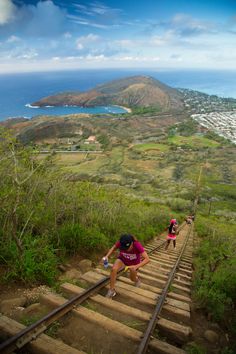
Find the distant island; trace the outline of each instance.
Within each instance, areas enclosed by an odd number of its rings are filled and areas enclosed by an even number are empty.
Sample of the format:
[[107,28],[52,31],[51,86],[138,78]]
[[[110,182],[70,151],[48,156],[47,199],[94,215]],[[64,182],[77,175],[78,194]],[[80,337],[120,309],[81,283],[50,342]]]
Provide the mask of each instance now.
[[135,76],[109,82],[98,86],[93,89],[86,92],[65,92],[43,98],[38,101],[31,103],[31,106],[43,107],[48,106],[77,106],[88,107],[99,106],[116,105],[131,109],[137,107],[149,107],[151,106],[157,108],[161,111],[174,110],[182,110],[184,107],[182,95],[179,91],[166,85],[151,77],[145,76]]

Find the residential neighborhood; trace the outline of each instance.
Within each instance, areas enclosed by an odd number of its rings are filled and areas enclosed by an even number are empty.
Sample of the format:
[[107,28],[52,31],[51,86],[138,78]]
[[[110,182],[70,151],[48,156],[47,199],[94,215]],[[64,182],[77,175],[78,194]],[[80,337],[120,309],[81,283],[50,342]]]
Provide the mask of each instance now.
[[236,143],[236,99],[219,97],[215,95],[210,95],[200,92],[192,90],[186,89],[180,89],[184,96],[185,106],[191,115],[192,118],[194,119],[204,127],[208,129],[212,130],[221,136],[225,138],[230,140],[231,142]]
[[230,140],[231,142],[236,143],[236,110],[228,112],[215,112],[200,114],[194,114],[190,116],[203,126],[214,131],[219,135]]

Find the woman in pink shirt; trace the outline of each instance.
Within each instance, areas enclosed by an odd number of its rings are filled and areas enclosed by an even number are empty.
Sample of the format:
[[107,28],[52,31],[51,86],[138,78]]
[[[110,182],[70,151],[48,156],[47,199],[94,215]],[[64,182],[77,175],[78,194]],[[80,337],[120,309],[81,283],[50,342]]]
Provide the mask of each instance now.
[[176,220],[177,219],[171,219],[170,221],[170,225],[166,228],[168,229],[167,242],[165,248],[166,251],[172,239],[173,243],[175,249],[176,245],[176,236],[178,232],[178,224]]
[[133,235],[125,234],[120,237],[120,240],[116,242],[113,246],[108,252],[104,258],[108,260],[108,257],[117,249],[121,250],[112,268],[110,278],[110,288],[107,293],[106,297],[113,298],[116,294],[115,287],[115,283],[118,271],[125,266],[129,267],[130,273],[130,279],[134,282],[136,286],[140,286],[140,280],[137,275],[137,270],[146,264],[150,261],[149,257],[147,253],[141,244],[141,243],[136,240]]

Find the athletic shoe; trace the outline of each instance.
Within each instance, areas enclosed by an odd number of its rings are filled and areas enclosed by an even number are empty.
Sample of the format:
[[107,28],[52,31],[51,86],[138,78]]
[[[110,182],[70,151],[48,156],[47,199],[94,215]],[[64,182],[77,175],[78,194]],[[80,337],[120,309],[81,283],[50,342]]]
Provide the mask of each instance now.
[[113,298],[116,294],[116,293],[115,289],[109,289],[106,295],[106,298]]

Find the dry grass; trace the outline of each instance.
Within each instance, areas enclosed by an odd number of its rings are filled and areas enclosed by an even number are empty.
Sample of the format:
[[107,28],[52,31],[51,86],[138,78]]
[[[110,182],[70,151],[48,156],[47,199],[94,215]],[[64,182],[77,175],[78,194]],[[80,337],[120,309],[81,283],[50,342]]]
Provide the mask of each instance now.
[[82,161],[86,159],[86,157],[87,153],[57,153],[56,156],[56,162],[61,165],[72,165]]

